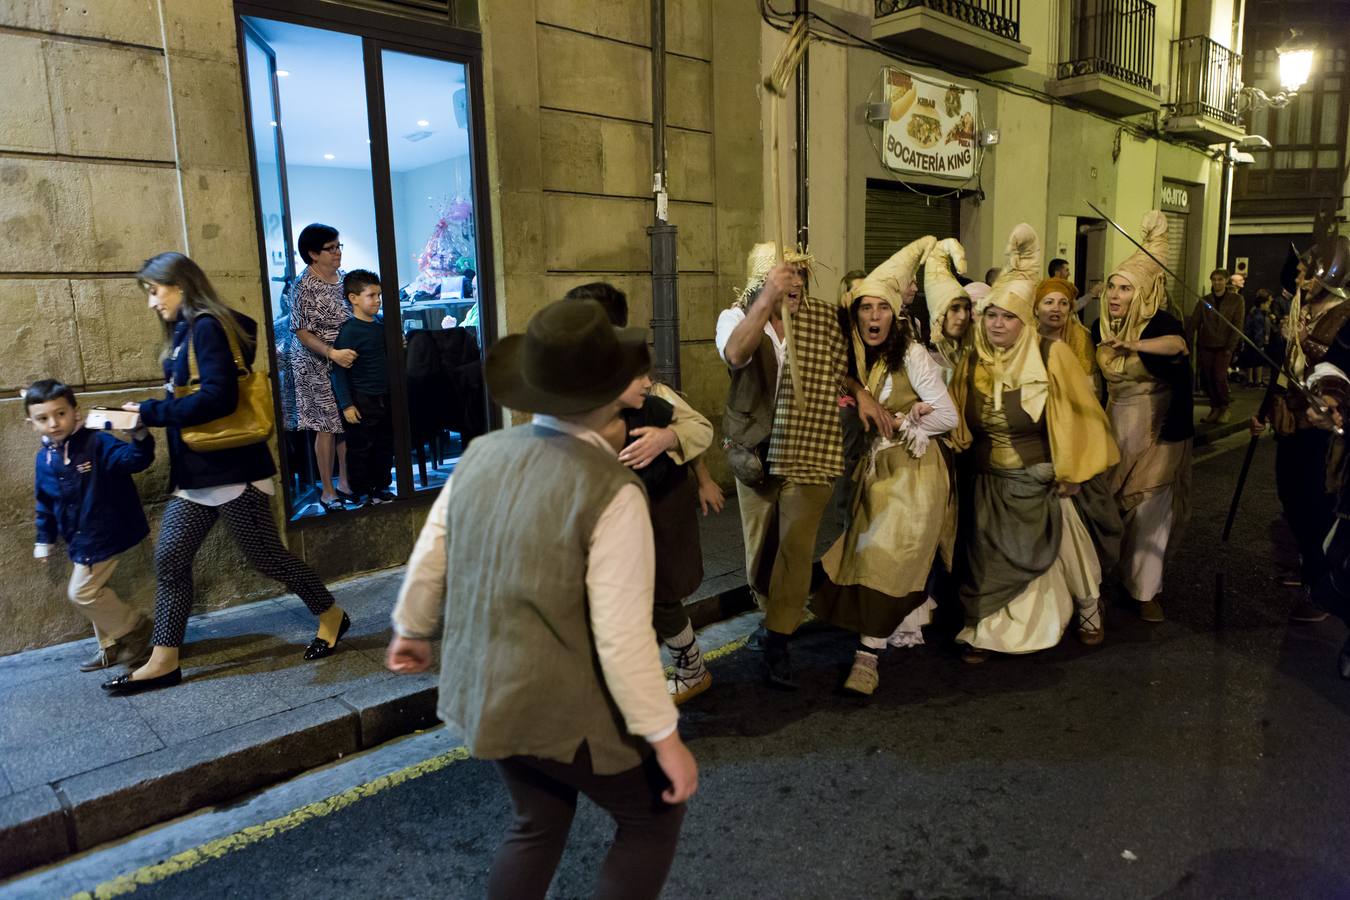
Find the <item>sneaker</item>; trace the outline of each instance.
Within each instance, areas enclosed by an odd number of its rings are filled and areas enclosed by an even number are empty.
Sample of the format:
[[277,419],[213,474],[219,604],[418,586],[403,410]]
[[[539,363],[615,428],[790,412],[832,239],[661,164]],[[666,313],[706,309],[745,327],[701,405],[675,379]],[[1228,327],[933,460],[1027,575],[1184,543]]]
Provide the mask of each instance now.
[[786,690],[796,690],[798,686],[792,666],[786,644],[775,647],[766,640],[764,647],[765,673],[766,682],[771,686]]
[[763,652],[767,638],[767,632],[765,626],[761,623],[751,635],[747,638],[745,646],[747,650],[754,652]]
[[1328,613],[1314,605],[1305,597],[1295,604],[1289,615],[1290,621],[1298,623],[1309,624],[1323,621],[1328,617]]
[[78,667],[80,672],[88,672],[100,670],[112,667],[117,664],[116,653],[116,644],[106,648],[100,647],[93,656],[80,663]]
[[675,673],[667,678],[668,692],[676,707],[696,697],[707,690],[712,685],[712,674],[706,667],[702,667],[698,673],[685,673],[678,669]]
[[1141,619],[1146,622],[1155,623],[1160,623],[1165,621],[1164,612],[1158,600],[1151,600],[1140,603],[1139,608],[1139,614]]
[[871,696],[879,684],[878,659],[876,655],[860,651],[855,651],[854,662],[843,687],[844,691],[864,696]]

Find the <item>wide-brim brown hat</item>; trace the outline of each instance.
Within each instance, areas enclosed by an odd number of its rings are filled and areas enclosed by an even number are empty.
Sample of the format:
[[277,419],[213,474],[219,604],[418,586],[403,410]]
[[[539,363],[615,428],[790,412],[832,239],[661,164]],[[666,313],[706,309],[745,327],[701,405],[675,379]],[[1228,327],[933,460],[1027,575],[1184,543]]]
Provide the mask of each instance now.
[[485,381],[494,400],[509,409],[551,415],[575,415],[596,409],[616,399],[636,377],[649,369],[651,364],[644,328],[615,329],[601,306],[596,301],[555,301],[532,315],[524,334],[506,335],[489,349],[485,363]]

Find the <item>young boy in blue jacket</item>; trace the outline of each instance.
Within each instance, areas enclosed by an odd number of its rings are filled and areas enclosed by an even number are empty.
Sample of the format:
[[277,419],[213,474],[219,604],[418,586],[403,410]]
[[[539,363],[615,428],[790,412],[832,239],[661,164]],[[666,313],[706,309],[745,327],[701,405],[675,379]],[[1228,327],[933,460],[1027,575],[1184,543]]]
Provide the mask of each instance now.
[[58,539],[64,541],[74,566],[67,593],[69,600],[92,622],[100,650],[79,666],[81,671],[93,671],[119,664],[135,665],[149,655],[152,622],[122,601],[108,585],[121,553],[139,544],[150,532],[131,474],[147,469],[154,460],[154,442],[146,428],[137,429],[128,443],[108,433],[84,428],[73,389],[58,381],[45,378],[30,385],[23,395],[27,419],[43,440],[35,462],[36,533],[34,557],[45,562]]

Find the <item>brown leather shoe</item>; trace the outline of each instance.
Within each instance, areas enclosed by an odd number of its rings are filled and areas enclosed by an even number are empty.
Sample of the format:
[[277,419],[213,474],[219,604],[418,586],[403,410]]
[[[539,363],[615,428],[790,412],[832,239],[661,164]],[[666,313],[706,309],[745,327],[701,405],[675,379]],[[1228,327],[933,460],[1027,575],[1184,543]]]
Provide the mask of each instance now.
[[100,647],[94,655],[79,664],[79,671],[84,672],[96,671],[112,667],[117,664],[116,653],[116,643],[112,646],[107,648]]
[[1145,622],[1158,623],[1165,621],[1165,616],[1158,600],[1149,600],[1141,603],[1139,609],[1140,618]]
[[1293,622],[1304,624],[1310,624],[1323,621],[1328,617],[1328,613],[1315,606],[1305,597],[1294,606],[1289,615],[1289,619]]

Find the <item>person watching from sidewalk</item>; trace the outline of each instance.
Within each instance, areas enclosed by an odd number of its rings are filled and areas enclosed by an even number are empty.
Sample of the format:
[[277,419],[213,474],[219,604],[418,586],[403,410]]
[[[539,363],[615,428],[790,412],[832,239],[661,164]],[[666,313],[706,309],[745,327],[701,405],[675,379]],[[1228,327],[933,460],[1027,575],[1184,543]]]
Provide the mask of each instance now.
[[352,495],[356,503],[383,504],[395,499],[389,489],[394,458],[394,439],[383,319],[378,315],[381,308],[381,286],[379,276],[371,271],[357,269],[347,273],[343,281],[343,290],[353,315],[340,328],[332,346],[336,350],[352,349],[357,354],[351,367],[333,366],[330,371],[333,392],[344,419],[348,466]]
[[154,460],[155,441],[142,425],[129,432],[130,440],[121,440],[108,431],[85,428],[74,391],[60,381],[45,379],[32,383],[22,393],[27,420],[42,440],[35,462],[36,529],[35,558],[47,564],[58,541],[64,541],[73,566],[66,597],[92,623],[99,648],[93,657],[79,664],[80,671],[94,671],[118,665],[138,666],[150,652],[151,620],[122,601],[108,583],[117,568],[120,556],[140,543],[150,531],[132,475],[148,468]]
[[[1245,332],[1248,338],[1268,356],[1270,348],[1273,319],[1270,309],[1271,303],[1270,291],[1260,288],[1246,315]],[[1240,349],[1241,367],[1244,371],[1244,381],[1248,386],[1259,387],[1266,387],[1264,375],[1268,374],[1267,365],[1261,355],[1249,345]]]
[[566,843],[580,792],[607,811],[619,825],[600,872],[597,898],[657,898],[666,879],[689,797],[697,790],[698,766],[678,733],[678,713],[667,691],[652,621],[654,558],[652,530],[639,477],[616,459],[622,433],[620,409],[643,391],[650,365],[645,329],[616,329],[594,301],[558,301],[531,316],[525,334],[504,336],[487,352],[485,380],[496,403],[534,415],[533,423],[487,434],[472,443],[436,500],[415,545],[393,613],[387,666],[396,673],[423,672],[431,666],[432,640],[441,633],[438,715],[462,735],[472,756],[493,761],[511,797],[515,818],[493,861],[486,894],[495,900],[544,898]]
[[1121,528],[1103,475],[1120,457],[1105,414],[1092,395],[1091,383],[1065,343],[1042,338],[1035,329],[1034,295],[1041,259],[1039,238],[1025,222],[1011,232],[1007,249],[1008,263],[985,300],[975,334],[975,350],[964,359],[952,382],[953,400],[960,417],[952,442],[968,454],[967,480],[961,483],[956,571],[961,575],[960,596],[966,612],[966,626],[956,637],[967,663],[982,663],[992,652],[1025,654],[1055,646],[1075,618],[1080,639],[1091,646],[1104,640],[1104,626],[1099,599],[1102,575],[1113,559]]
[[1190,367],[1186,363],[1187,345],[1182,324],[1166,310],[1165,278],[1160,262],[1167,250],[1167,222],[1161,211],[1153,210],[1144,216],[1142,246],[1108,275],[1106,290],[1107,308],[1093,329],[1099,365],[1108,390],[1107,412],[1121,457],[1108,478],[1125,526],[1120,555],[1121,578],[1144,621],[1157,623],[1165,619],[1160,598],[1168,543],[1179,536],[1188,518],[1192,441],[1194,430]]
[[1068,281],[1070,278],[1070,265],[1068,261],[1062,258],[1053,258],[1047,267],[1047,278]]
[[[837,408],[847,374],[844,339],[832,304],[807,297],[810,256],[789,253],[785,262],[775,266],[776,245],[768,241],[754,246],[747,259],[747,284],[736,303],[719,314],[715,346],[732,373],[723,429],[728,460],[735,475],[745,545],[747,581],[765,612],[762,641],[767,683],[786,690],[797,687],[787,643],[805,616],[817,530],[832,493],[833,482],[843,471],[842,443]],[[876,427],[889,437],[892,418],[860,387],[855,395],[864,429]]]
[[[655,550],[653,623],[658,639],[667,646],[675,665],[667,680],[667,688],[677,706],[710,688],[713,678],[703,661],[702,652],[683,601],[702,584],[704,569],[697,510],[722,512],[725,496],[709,473],[703,458],[713,439],[713,425],[672,388],[649,379],[641,401],[622,410],[623,446],[618,459],[638,474],[647,492]],[[627,295],[608,283],[598,282],[570,289],[565,300],[592,300],[601,304],[614,328],[628,327]]]
[[1226,269],[1218,268],[1211,273],[1211,294],[1196,306],[1186,326],[1186,344],[1196,349],[1196,373],[1210,404],[1210,412],[1201,420],[1202,424],[1217,424],[1227,421],[1230,399],[1228,371],[1239,343],[1245,321],[1245,307],[1242,297],[1229,287],[1229,276]]
[[[1294,535],[1300,558],[1298,581],[1303,592],[1289,614],[1292,621],[1311,624],[1325,619],[1327,613],[1312,602],[1308,593],[1321,581],[1328,565],[1323,543],[1338,517],[1337,507],[1346,503],[1332,488],[1337,471],[1328,479],[1328,462],[1333,444],[1332,434],[1312,418],[1313,411],[1301,391],[1289,387],[1285,375],[1277,379],[1275,396],[1267,419],[1254,416],[1250,424],[1252,434],[1261,434],[1268,425],[1275,431],[1275,484],[1285,519]],[[1350,371],[1350,308],[1345,287],[1350,279],[1350,240],[1340,236],[1312,249],[1299,260],[1294,279],[1295,290],[1284,334],[1286,344],[1285,371],[1298,380],[1306,379],[1326,362],[1342,371]]]
[[154,256],[142,266],[136,277],[148,294],[149,308],[161,317],[165,338],[162,356],[167,397],[125,404],[124,409],[139,413],[143,425],[165,428],[170,460],[170,497],[165,505],[155,551],[156,591],[153,649],[148,662],[102,686],[114,696],[178,685],[182,678],[179,657],[194,600],[193,567],[195,557],[217,520],[221,518],[250,565],[298,596],[318,619],[318,633],[303,653],[306,660],[328,657],[351,623],[315,572],[282,545],[270,505],[276,469],[266,440],[208,452],[190,448],[182,431],[235,415],[241,401],[240,374],[255,363],[257,322],[226,307],[199,266],[183,254],[171,252]]

